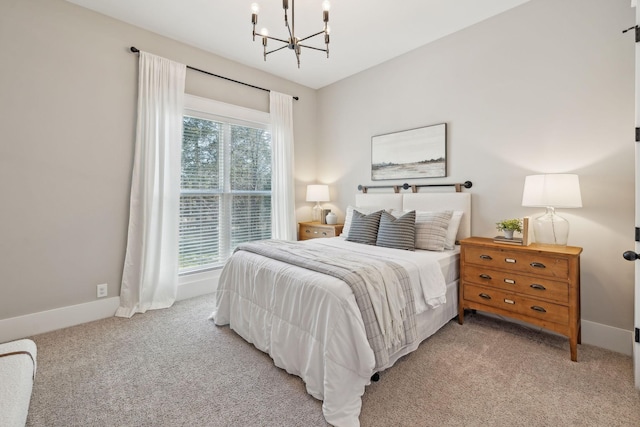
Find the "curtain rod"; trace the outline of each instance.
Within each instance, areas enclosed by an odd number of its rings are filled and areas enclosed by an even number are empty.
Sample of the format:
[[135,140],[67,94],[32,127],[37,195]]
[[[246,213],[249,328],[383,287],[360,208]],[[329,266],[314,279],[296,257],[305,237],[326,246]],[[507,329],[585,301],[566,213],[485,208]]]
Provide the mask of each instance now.
[[[198,72],[219,78],[240,84],[267,92],[271,92],[271,90],[236,80],[216,74],[200,69],[187,65],[186,66],[187,68]],[[138,53],[141,51],[137,48],[131,45],[130,50],[133,53]],[[293,96],[292,98],[295,100],[299,100],[299,97]]]

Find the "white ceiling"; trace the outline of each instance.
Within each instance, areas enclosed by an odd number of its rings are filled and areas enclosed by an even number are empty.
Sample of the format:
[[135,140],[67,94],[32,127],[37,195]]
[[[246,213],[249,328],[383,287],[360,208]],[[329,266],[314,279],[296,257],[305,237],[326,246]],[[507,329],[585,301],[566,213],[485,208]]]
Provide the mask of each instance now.
[[[331,39],[329,60],[325,53],[307,49],[302,52],[300,70],[296,66],[295,54],[287,48],[269,55],[263,62],[262,44],[259,38],[252,42],[251,4],[256,1],[260,6],[257,31],[266,26],[270,36],[288,39],[281,0],[66,0],[76,4],[134,25],[312,88],[317,89],[354,74],[524,3],[530,0],[401,0],[389,1],[353,0],[331,0],[330,19]],[[302,38],[322,30],[322,0],[297,0],[295,7],[295,22],[296,36]],[[309,45],[324,48],[323,36],[306,41]],[[279,42],[269,41],[268,49],[282,46]],[[131,44],[145,51],[145,46],[136,44],[136,40],[131,40]]]

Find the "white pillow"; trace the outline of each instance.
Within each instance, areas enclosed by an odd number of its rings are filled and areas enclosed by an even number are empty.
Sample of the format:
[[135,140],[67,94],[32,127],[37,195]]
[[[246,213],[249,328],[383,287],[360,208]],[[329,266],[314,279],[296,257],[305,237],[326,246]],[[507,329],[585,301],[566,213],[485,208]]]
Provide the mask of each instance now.
[[354,209],[363,214],[367,215],[380,210],[384,209],[380,207],[354,207],[349,205],[346,210],[345,221],[342,232],[340,236],[345,238],[348,237],[349,231],[352,221],[353,213]]
[[458,230],[461,222],[461,219],[464,213],[463,211],[453,211],[453,214],[449,223],[449,226],[447,231],[447,235],[445,241],[445,249],[454,249]]

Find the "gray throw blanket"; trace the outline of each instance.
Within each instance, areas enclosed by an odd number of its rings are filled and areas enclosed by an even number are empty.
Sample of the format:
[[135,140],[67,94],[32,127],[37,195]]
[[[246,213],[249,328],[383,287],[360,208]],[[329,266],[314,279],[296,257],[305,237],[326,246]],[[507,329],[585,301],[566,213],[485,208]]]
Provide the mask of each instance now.
[[[389,346],[380,327],[365,280],[366,277],[371,277],[375,269],[367,267],[367,262],[371,257],[360,255],[344,250],[328,247],[317,250],[304,243],[279,240],[265,240],[240,244],[236,249],[250,252],[338,278],[350,286],[355,296],[356,302],[361,312],[365,327],[367,338],[375,356],[376,370],[388,364],[390,354],[402,346],[412,343],[417,339],[414,298],[408,274],[402,266],[389,260],[381,258],[377,261],[386,263],[392,270],[398,282],[393,284],[400,286],[404,296],[405,304],[401,311],[403,333],[400,343]],[[376,271],[380,281],[383,281],[382,275]]]

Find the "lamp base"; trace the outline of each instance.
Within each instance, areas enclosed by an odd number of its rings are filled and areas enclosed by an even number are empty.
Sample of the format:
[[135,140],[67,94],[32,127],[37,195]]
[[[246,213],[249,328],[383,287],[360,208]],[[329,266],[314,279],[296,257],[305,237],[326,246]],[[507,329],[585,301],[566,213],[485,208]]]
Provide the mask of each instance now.
[[567,245],[569,229],[569,222],[555,213],[555,209],[552,207],[547,207],[546,213],[543,215],[534,219],[533,222],[534,234],[536,243],[550,245],[563,246]]
[[321,222],[322,212],[323,209],[322,208],[318,202],[313,208],[312,211],[312,221],[315,222]]

